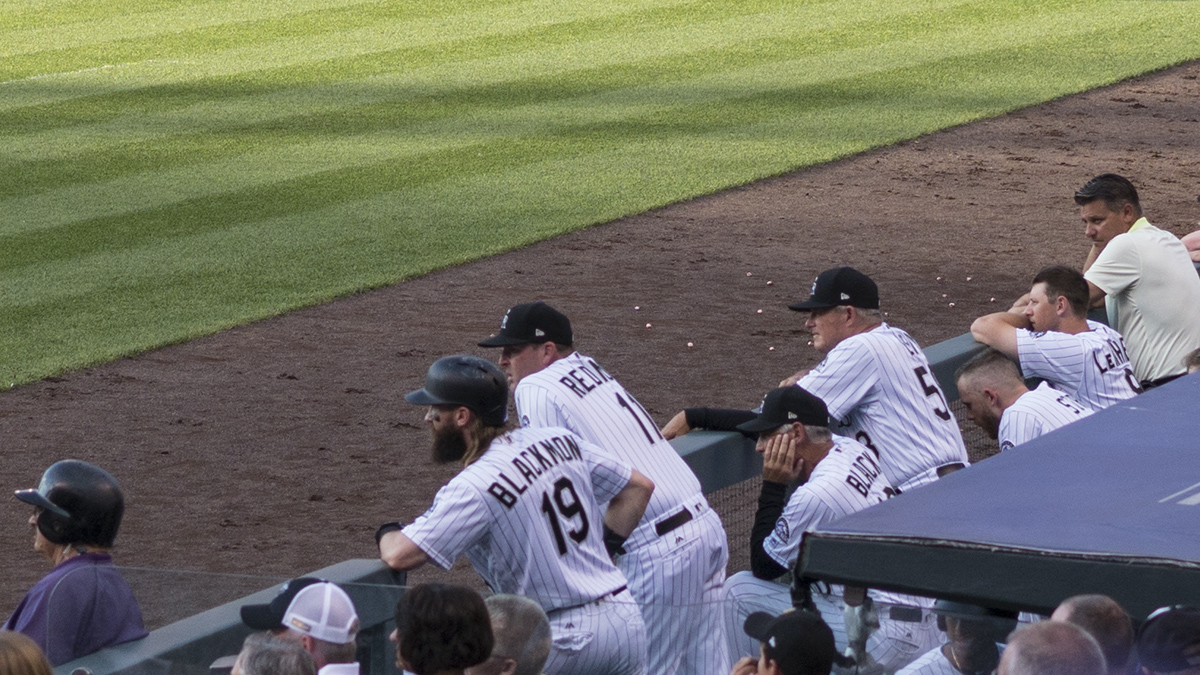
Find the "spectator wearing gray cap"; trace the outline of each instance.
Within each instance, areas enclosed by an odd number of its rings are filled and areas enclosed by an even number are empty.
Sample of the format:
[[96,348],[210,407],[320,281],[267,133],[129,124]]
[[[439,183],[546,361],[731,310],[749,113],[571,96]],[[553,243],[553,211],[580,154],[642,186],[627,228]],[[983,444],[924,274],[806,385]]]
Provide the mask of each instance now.
[[947,643],[927,653],[899,671],[896,675],[986,675],[995,671],[1000,659],[1000,650],[997,643],[1004,641],[1017,624],[1017,613],[991,609],[975,605],[942,600],[938,600],[935,606],[938,628],[946,634]]
[[1066,621],[1082,628],[1096,640],[1104,654],[1109,675],[1128,675],[1135,636],[1131,620],[1121,605],[1108,596],[1095,594],[1073,596],[1061,602],[1050,617],[1054,620]]
[[1013,632],[1002,655],[998,671],[998,675],[1104,675],[1107,670],[1103,654],[1096,640],[1080,627],[1070,623],[1052,620],[1026,625]]
[[1145,675],[1167,674],[1178,675],[1189,675],[1200,674],[1200,609],[1189,606],[1178,605],[1161,608],[1150,614],[1140,628],[1137,638],[1137,651],[1142,670]]
[[246,638],[233,666],[231,675],[316,675],[316,666],[311,656],[300,644],[275,637],[268,633],[262,632],[252,634]]
[[359,675],[359,664],[355,661],[357,649],[356,640],[360,624],[353,602],[342,589],[333,583],[309,577],[290,580],[270,603],[244,606],[240,610],[243,623],[253,629],[267,631],[277,638],[297,643],[310,654],[318,669],[320,675]]
[[466,669],[466,675],[540,675],[549,656],[552,638],[548,617],[539,604],[523,596],[508,594],[490,595],[485,601],[494,637],[494,645],[490,657],[481,664]]

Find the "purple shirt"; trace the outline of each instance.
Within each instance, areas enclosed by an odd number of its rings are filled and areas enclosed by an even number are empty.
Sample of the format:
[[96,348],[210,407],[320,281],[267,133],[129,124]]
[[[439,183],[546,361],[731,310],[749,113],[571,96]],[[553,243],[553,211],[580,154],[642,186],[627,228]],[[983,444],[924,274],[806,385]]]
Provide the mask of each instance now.
[[148,634],[144,627],[141,612],[131,588],[121,576],[108,554],[87,553],[63,561],[29,591],[5,623],[2,629],[20,632],[31,638],[42,648],[51,664],[57,666],[108,647],[144,637]]

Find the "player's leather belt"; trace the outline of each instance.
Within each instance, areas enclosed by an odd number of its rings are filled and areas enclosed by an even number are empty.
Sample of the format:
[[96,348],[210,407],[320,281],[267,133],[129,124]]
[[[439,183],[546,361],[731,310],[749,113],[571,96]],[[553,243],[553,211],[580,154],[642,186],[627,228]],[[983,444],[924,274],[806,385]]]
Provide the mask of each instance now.
[[888,615],[891,620],[900,622],[921,623],[923,619],[923,611],[920,607],[902,606],[897,605],[889,607]]
[[684,506],[679,512],[659,522],[655,526],[655,531],[658,536],[661,537],[680,527],[693,519],[693,514]]
[[940,478],[954,472],[965,468],[965,464],[960,462],[956,462],[943,465],[936,469],[937,476]]

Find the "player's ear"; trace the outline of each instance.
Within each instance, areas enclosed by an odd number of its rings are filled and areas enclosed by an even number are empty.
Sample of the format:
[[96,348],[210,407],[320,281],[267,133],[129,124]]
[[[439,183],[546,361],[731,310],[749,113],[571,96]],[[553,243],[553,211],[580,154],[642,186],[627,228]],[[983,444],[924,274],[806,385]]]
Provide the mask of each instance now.
[[514,659],[508,658],[504,658],[500,672],[500,675],[513,675],[517,669],[517,663]]
[[453,413],[455,424],[460,428],[468,426],[473,414],[471,410],[464,406],[460,406],[455,409]]

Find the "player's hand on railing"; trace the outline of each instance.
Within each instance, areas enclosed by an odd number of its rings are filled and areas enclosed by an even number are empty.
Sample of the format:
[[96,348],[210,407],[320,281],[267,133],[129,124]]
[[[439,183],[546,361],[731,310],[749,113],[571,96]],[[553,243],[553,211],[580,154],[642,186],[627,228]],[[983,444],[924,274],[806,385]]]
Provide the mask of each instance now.
[[661,433],[665,439],[669,440],[687,434],[691,429],[687,422],[685,411],[680,411],[661,429]]
[[808,368],[797,372],[791,376],[781,381],[778,387],[785,387],[794,385],[809,372]]

